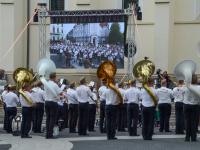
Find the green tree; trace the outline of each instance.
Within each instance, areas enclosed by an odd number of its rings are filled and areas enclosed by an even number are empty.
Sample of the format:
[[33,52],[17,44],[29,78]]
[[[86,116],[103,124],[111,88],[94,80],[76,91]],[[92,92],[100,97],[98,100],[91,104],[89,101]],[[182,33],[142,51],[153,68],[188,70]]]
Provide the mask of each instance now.
[[108,40],[109,40],[109,44],[114,44],[119,43],[123,44],[123,35],[120,31],[120,27],[118,23],[113,23],[111,26],[109,35]]

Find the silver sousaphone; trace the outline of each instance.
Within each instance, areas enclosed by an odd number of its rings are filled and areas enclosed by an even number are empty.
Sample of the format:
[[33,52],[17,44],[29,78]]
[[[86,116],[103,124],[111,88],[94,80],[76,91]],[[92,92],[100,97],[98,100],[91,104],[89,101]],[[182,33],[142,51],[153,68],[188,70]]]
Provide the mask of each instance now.
[[174,71],[174,75],[176,76],[177,80],[184,80],[186,85],[189,90],[199,97],[200,97],[200,91],[196,89],[198,88],[195,87],[195,85],[191,85],[192,77],[193,73],[194,75],[196,71],[196,63],[194,61],[190,60],[185,60],[183,61],[182,61],[175,66]]

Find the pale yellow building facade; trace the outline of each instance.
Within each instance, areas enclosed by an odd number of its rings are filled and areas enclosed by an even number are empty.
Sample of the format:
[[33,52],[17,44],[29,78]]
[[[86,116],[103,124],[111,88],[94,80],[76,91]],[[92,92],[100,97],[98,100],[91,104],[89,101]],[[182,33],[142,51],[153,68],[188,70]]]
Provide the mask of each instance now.
[[[162,70],[166,70],[171,74],[173,73],[173,69],[176,64],[182,60],[191,59],[197,63],[198,73],[200,73],[200,0],[140,0],[140,4],[143,16],[142,21],[136,21],[136,41],[138,49],[134,59],[135,62],[142,59],[144,56],[148,56],[156,64],[156,68],[161,68]],[[37,23],[31,22],[29,26],[29,31],[23,30],[27,22],[27,16],[31,17],[37,5],[38,0],[30,0],[29,6],[27,6],[27,0],[0,0],[0,67],[10,73],[18,67],[26,67],[28,62],[29,67],[34,69],[36,72],[36,66],[39,59],[39,24]],[[106,9],[122,9],[122,0],[65,0],[65,10],[83,10]],[[58,69],[57,72],[61,75],[65,75],[70,79],[84,75],[94,77],[96,70],[90,69],[79,70],[77,69]],[[125,63],[125,68],[118,71],[121,75],[125,73],[127,69],[126,60]],[[22,34],[14,46],[13,44],[20,33]],[[50,38],[49,30],[47,25],[47,39]],[[29,49],[29,59],[27,59],[27,49]],[[47,0],[47,6],[49,6],[49,1]],[[87,5],[76,5],[81,4],[89,4]],[[27,41],[29,38],[29,44]]]

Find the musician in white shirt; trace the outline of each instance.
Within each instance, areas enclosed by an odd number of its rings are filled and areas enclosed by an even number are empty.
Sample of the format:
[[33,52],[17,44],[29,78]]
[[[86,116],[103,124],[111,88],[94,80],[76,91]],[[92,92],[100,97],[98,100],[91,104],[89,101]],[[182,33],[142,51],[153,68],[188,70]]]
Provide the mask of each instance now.
[[[152,138],[154,127],[154,121],[155,107],[156,109],[155,104],[152,98],[144,88],[142,89],[141,90],[142,109],[142,116],[143,120],[142,125],[142,135],[144,140],[152,140]],[[153,85],[153,80],[151,79],[149,79],[147,85],[151,90],[151,91],[157,99],[157,93],[155,89],[154,90],[152,83]]]
[[42,132],[41,130],[43,117],[44,113],[44,109],[45,95],[44,90],[42,90],[42,86],[43,86],[41,82],[40,81],[35,83],[35,87],[33,89],[32,87],[31,94],[33,99],[36,104],[36,105],[33,109],[33,132],[37,133],[41,133]]
[[100,87],[98,91],[100,103],[100,118],[99,123],[100,121],[99,125],[100,131],[101,133],[105,133],[106,129],[105,114],[105,106],[106,100],[105,102],[105,97],[103,96],[105,91],[106,91],[107,87],[106,89],[106,80],[103,80],[102,82],[102,86]]
[[[193,141],[193,142],[197,141],[197,125],[198,125],[197,121],[199,116],[198,115],[198,106],[200,99],[199,93],[196,93],[196,91],[200,92],[200,86],[198,85],[197,84],[197,77],[196,75],[192,75],[192,84],[191,84],[184,88],[184,101],[183,99],[184,107],[184,112],[186,127],[186,132],[185,141]],[[190,87],[191,87],[196,90],[195,91],[191,90]]]
[[89,101],[91,96],[92,98],[92,93],[89,87],[87,86],[86,85],[86,80],[85,78],[81,78],[80,83],[80,84],[76,89],[78,97],[79,105],[79,114],[78,131],[79,135],[87,135],[88,116],[89,114]]
[[31,85],[27,84],[25,84],[23,88],[24,94],[30,101],[29,101],[26,99],[20,94],[20,101],[22,108],[22,116],[21,133],[21,138],[32,138],[29,134],[30,128],[31,130],[31,125],[33,110],[33,104],[34,102],[32,96],[30,92],[31,92]]
[[126,90],[125,97],[125,99],[127,99],[128,106],[127,109],[127,114],[128,118],[127,116],[128,126],[128,131],[130,136],[138,136],[137,133],[137,127],[139,116],[139,104],[140,96],[141,94],[139,89],[137,88],[136,87],[136,81],[134,80],[135,81],[130,81],[130,88]]
[[65,96],[67,97],[69,106],[69,132],[72,133],[76,133],[76,129],[78,118],[78,97],[77,93],[75,89],[75,82],[72,82],[67,90],[66,94]]
[[118,126],[117,124],[118,130],[118,131],[123,132],[125,131],[125,125],[126,127],[125,122],[126,124],[125,119],[126,115],[127,117],[126,104],[124,103],[125,99],[125,94],[126,90],[124,88],[124,82],[120,82],[122,83],[119,83],[118,87],[121,94],[123,98],[123,104],[119,105],[118,110],[118,115],[117,120]]
[[176,126],[175,133],[178,134],[184,134],[184,120],[183,107],[184,91],[184,82],[183,80],[179,80],[178,82],[178,86],[173,89],[173,93],[175,105],[175,109],[176,121]]
[[158,106],[160,114],[160,127],[159,131],[162,132],[163,132],[164,129],[165,131],[166,132],[170,132],[169,127],[169,121],[171,113],[171,102],[173,98],[173,91],[171,89],[167,88],[167,82],[166,80],[162,80],[161,83],[161,88],[157,89],[158,102]]
[[8,86],[8,90],[6,94],[4,94],[4,102],[6,106],[5,109],[7,115],[4,117],[6,117],[5,120],[5,129],[7,133],[12,133],[12,119],[16,116],[17,112],[17,105],[19,102],[19,97],[14,93],[15,89],[15,87],[13,86]]
[[96,114],[97,100],[97,96],[95,90],[95,83],[96,82],[92,81],[88,84],[90,85],[88,85],[92,92],[92,97],[90,97],[89,104],[89,112],[88,127],[88,131],[92,132],[96,131],[94,129],[95,120],[96,118]]
[[4,85],[4,90],[1,95],[2,100],[3,102],[4,116],[4,121],[3,128],[5,131],[6,123],[5,125],[6,121],[6,118],[7,116],[5,108],[6,110],[6,106],[4,102],[4,97],[5,95],[8,91],[8,85],[6,85],[5,87]]
[[[56,123],[57,112],[58,110],[58,106],[57,102],[59,101],[61,96],[62,96],[62,91],[59,87],[56,81],[56,73],[51,73],[49,76],[48,86],[51,87],[52,91],[53,90],[52,92],[48,87],[44,86],[45,96],[45,105],[46,119],[46,130],[47,128],[46,134],[46,138],[49,139],[54,138],[53,135],[53,129]],[[53,92],[54,90],[54,93]]]
[[106,117],[106,125],[107,139],[110,140],[114,140],[118,138],[115,137],[116,131],[117,115],[118,106],[120,102],[119,103],[119,98],[116,92],[109,88],[108,87],[104,93],[104,96],[106,100],[106,105],[105,109]]

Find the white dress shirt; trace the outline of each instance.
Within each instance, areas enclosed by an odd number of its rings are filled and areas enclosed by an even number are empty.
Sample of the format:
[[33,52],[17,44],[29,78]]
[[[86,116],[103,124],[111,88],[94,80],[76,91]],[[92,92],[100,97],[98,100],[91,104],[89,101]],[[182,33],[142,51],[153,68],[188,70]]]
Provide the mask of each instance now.
[[[154,106],[154,103],[151,97],[143,87],[141,90],[141,95],[142,105],[145,107],[150,107]],[[157,97],[157,93],[156,89],[155,89],[152,87],[150,87],[151,90],[156,97]]]
[[4,100],[4,96],[9,92],[6,90],[4,90],[1,95],[2,97],[3,102]]
[[166,103],[171,104],[171,102],[173,98],[173,91],[171,89],[164,87],[162,87],[158,89],[157,90],[158,104],[161,104]]
[[4,101],[6,105],[6,107],[17,107],[17,103],[19,103],[19,97],[13,92],[8,92],[8,93],[4,95]]
[[106,105],[118,105],[119,104],[118,95],[112,90],[113,89],[107,88],[103,94],[104,98],[105,96],[106,101]]
[[[182,88],[184,89],[184,98],[183,103],[185,104],[194,105],[198,105],[198,104],[200,100],[200,98],[197,96],[186,87]],[[195,86],[197,90],[199,90],[200,92],[200,86]]]
[[95,92],[92,92],[92,97],[90,97],[89,104],[96,104],[97,100],[97,96]]
[[44,86],[45,96],[45,101],[51,101],[56,102],[60,99],[59,95],[63,92],[62,91],[57,84],[53,81],[49,80],[48,83],[50,87],[54,90],[57,95],[55,98],[54,94],[50,91],[52,90],[50,90]]
[[45,99],[45,94],[44,90],[43,90],[39,87],[35,87],[34,89],[33,87],[31,94],[34,102],[37,103],[44,103]]
[[119,88],[119,90],[123,98],[123,104],[125,101],[125,94],[126,90],[122,88]]
[[107,87],[103,85],[103,86],[100,87],[98,91],[99,97],[100,97],[100,101],[105,101],[105,98],[103,93],[107,90]]
[[175,87],[173,90],[174,102],[183,102],[184,96],[184,87]]
[[127,102],[128,104],[132,103],[139,104],[139,100],[140,100],[141,93],[139,89],[135,87],[130,87],[130,88],[126,90],[125,97],[126,100],[127,98]]
[[[22,107],[33,107],[31,105],[27,103],[27,102],[21,94],[20,95],[20,102]],[[27,91],[23,92],[25,93],[25,95],[33,101],[33,99],[31,93]]]
[[76,90],[75,90],[71,88],[67,89],[66,95],[64,96],[66,96],[68,100],[68,104],[78,104],[78,96]]
[[77,90],[78,100],[80,103],[84,103],[89,102],[90,98],[91,96],[92,98],[92,93],[89,87],[85,85],[79,85],[81,86],[77,87],[76,92]]

